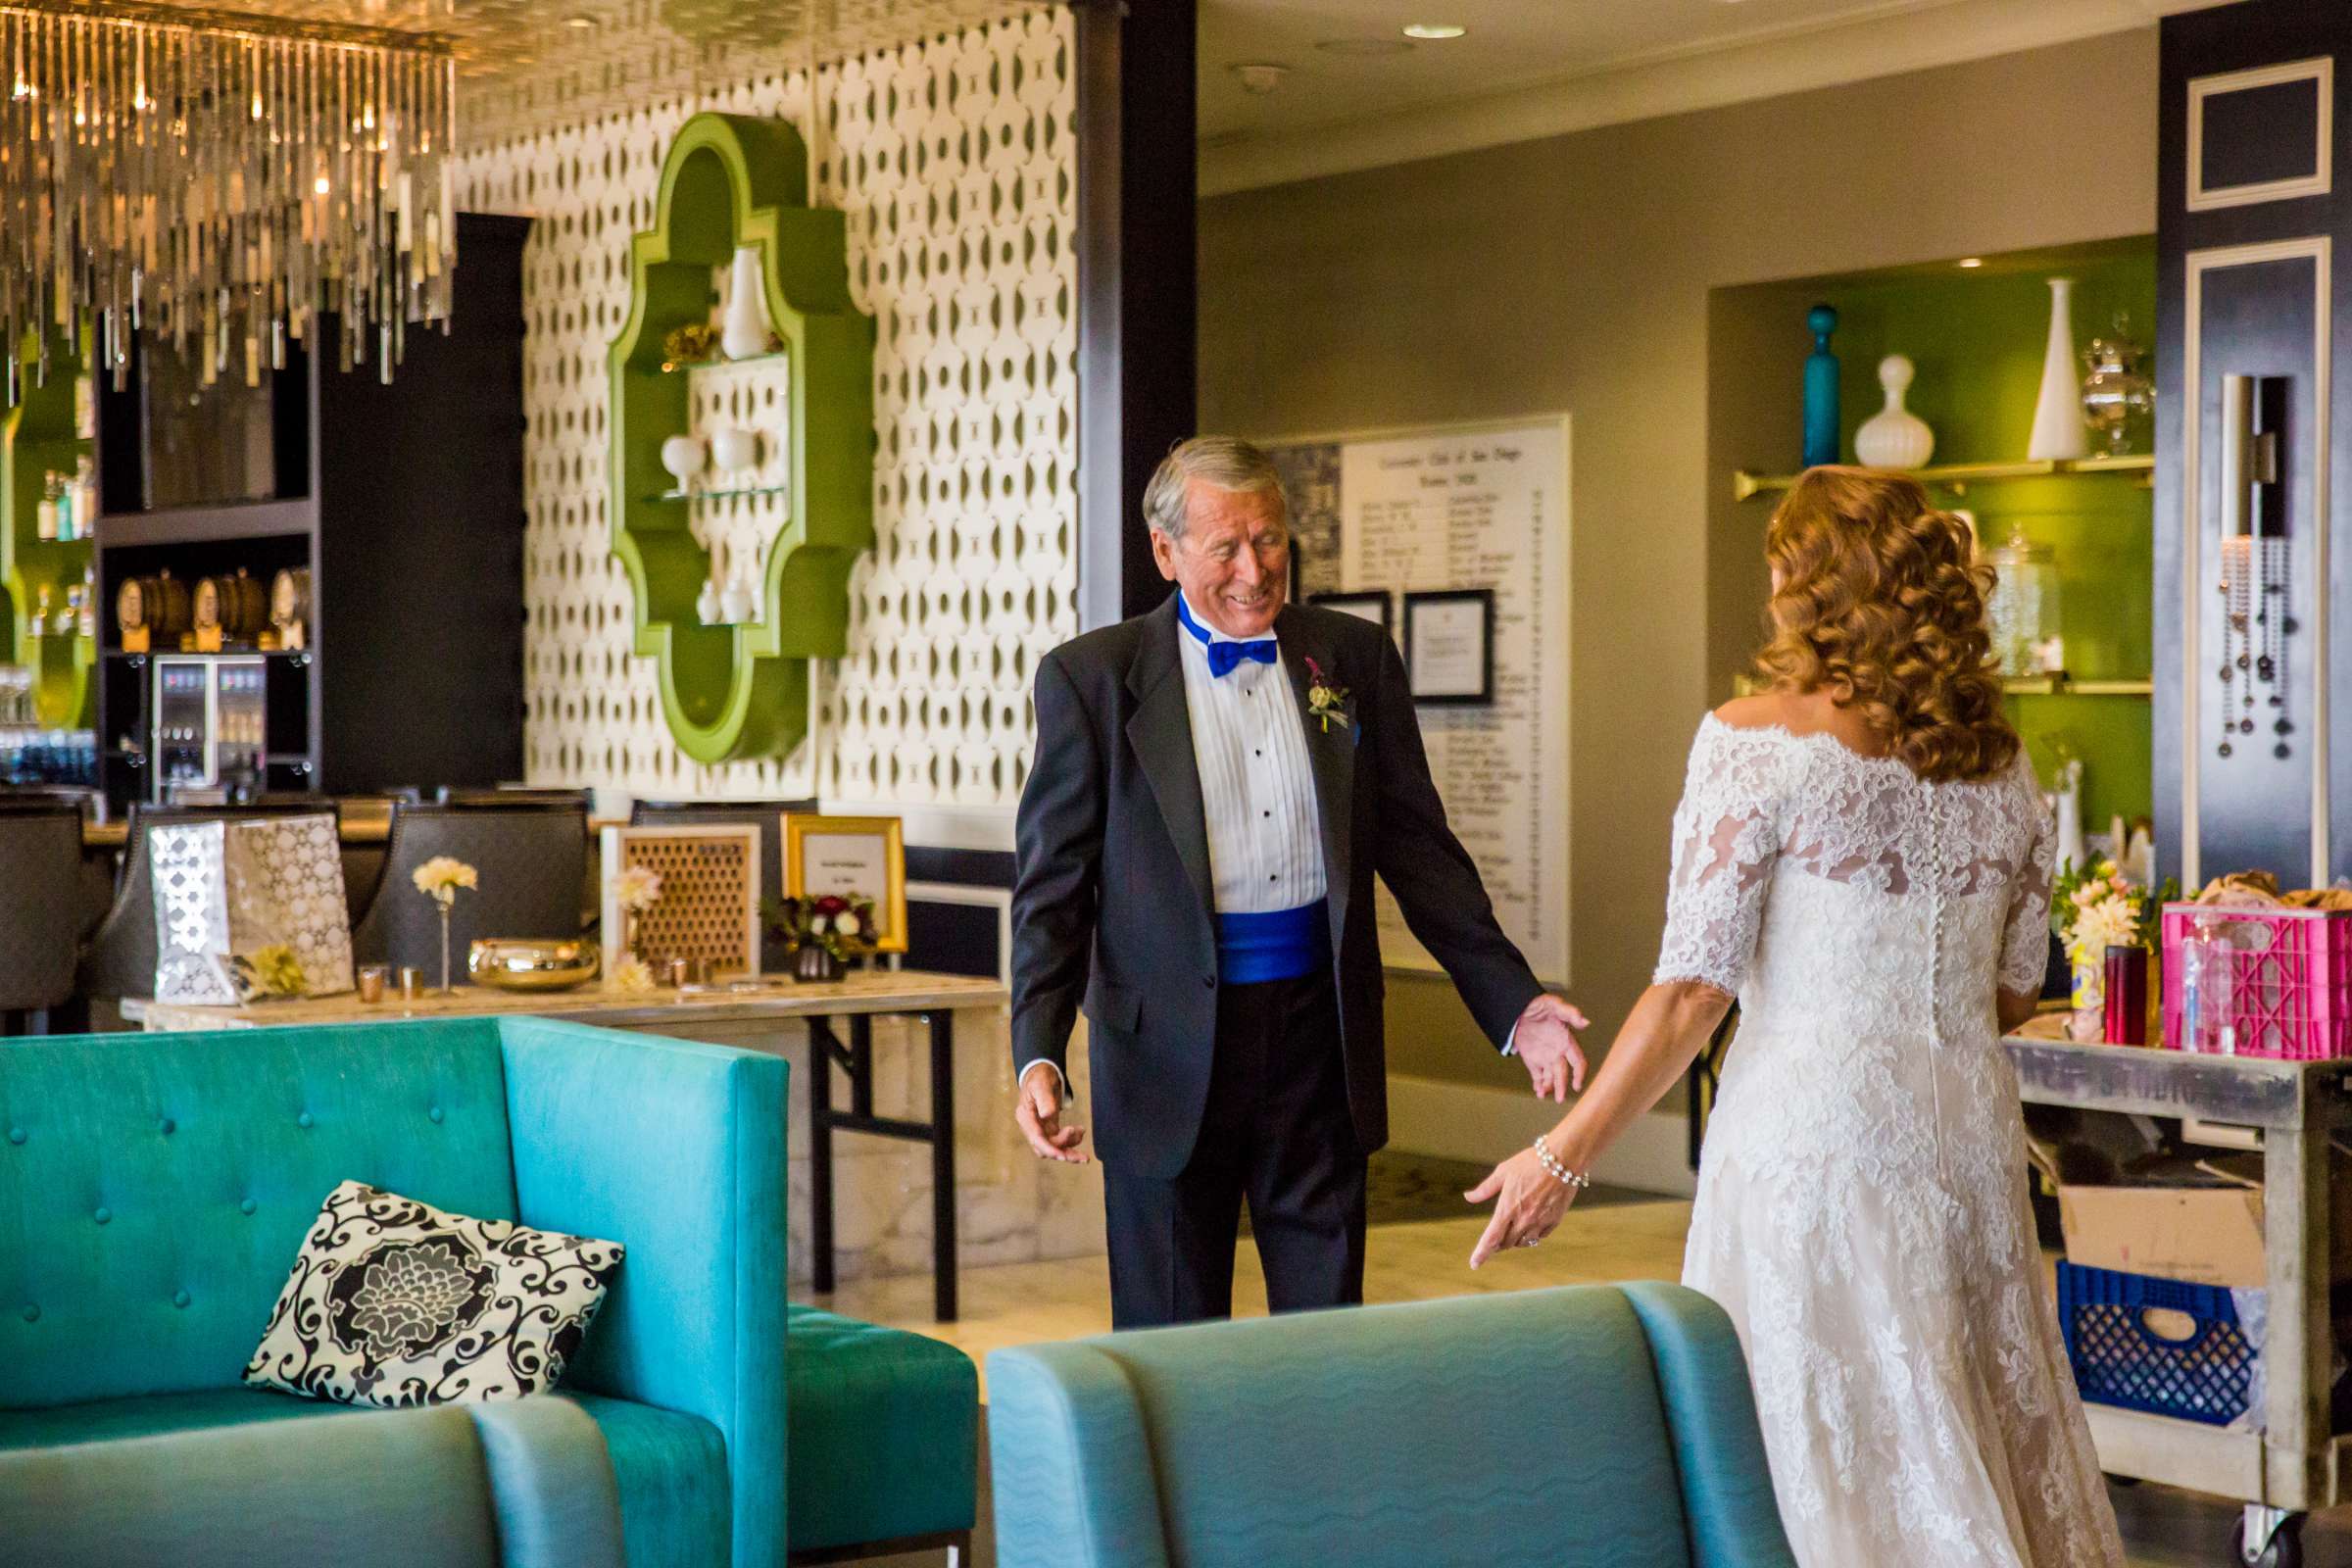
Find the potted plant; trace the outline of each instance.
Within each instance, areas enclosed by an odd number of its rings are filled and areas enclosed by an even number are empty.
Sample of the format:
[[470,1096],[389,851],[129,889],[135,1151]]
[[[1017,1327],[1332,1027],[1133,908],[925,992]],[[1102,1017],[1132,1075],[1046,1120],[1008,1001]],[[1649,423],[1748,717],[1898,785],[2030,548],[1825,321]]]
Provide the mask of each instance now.
[[826,895],[794,897],[770,903],[764,910],[769,930],[789,943],[795,956],[793,978],[808,982],[837,981],[845,975],[850,957],[870,952],[874,924],[872,900],[861,897]]

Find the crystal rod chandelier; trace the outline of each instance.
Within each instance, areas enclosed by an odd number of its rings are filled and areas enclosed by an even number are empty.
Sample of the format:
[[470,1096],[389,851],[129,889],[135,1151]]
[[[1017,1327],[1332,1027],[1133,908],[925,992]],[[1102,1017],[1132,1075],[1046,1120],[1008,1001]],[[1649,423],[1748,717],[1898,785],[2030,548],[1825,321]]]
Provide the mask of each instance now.
[[0,352],[5,358],[5,406],[19,402],[24,376],[45,380],[52,351],[84,331],[118,389],[126,384],[133,332],[169,338],[206,385],[224,375],[257,383],[262,367],[282,368],[289,338],[318,353],[329,328],[342,368],[373,359],[388,381],[408,323],[448,322],[455,245],[451,158],[455,114],[454,63],[446,37],[148,4],[0,0]]

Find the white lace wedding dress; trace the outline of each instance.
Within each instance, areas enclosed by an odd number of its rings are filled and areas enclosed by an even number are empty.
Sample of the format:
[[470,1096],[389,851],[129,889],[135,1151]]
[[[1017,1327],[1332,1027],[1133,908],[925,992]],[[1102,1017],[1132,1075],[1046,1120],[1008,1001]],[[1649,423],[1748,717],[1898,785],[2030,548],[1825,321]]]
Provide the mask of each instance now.
[[1656,979],[1704,981],[1739,996],[1741,1018],[1705,1141],[1684,1280],[1727,1308],[1744,1343],[1781,1513],[1802,1568],[2123,1568],[2122,1546],[2048,1298],[2028,1206],[2023,1122],[2013,1070],[1996,1039],[1995,987],[2034,989],[2043,974],[2051,846],[2029,763],[1980,782],[1923,783],[1898,760],[1865,758],[1831,736],[1730,726],[1709,715],[1696,738],[1676,824],[1667,927]]

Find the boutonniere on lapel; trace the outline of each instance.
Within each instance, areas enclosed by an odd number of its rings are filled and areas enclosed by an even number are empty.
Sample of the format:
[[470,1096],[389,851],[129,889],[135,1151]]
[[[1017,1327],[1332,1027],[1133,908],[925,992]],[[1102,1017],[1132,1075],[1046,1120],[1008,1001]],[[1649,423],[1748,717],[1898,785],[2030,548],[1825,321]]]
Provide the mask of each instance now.
[[1347,689],[1330,681],[1314,659],[1310,655],[1304,661],[1310,673],[1308,700],[1310,715],[1318,721],[1323,732],[1328,733],[1335,723],[1344,728],[1349,725],[1350,717],[1347,710],[1349,695]]

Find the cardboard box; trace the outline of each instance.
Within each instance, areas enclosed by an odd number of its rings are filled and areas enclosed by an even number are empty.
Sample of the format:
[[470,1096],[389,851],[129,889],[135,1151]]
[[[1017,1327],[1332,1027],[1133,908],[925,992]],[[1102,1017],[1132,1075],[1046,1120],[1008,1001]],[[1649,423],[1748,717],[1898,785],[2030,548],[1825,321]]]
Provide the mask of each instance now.
[[[2263,1289],[2268,1284],[2264,1239],[2264,1194],[2259,1186],[2171,1184],[2100,1187],[2060,1186],[2058,1200],[2068,1260],[2081,1265],[2211,1286]],[[2333,1162],[2331,1197],[2332,1280],[2352,1279],[2352,1178],[2340,1153]]]

